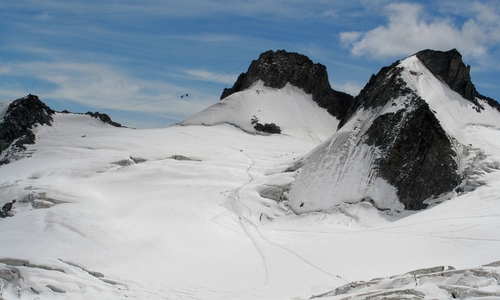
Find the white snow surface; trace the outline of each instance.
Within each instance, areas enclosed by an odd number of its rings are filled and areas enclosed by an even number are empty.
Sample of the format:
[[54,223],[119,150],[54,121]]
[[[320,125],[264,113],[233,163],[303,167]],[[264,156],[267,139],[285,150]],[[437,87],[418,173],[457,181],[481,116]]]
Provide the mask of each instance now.
[[[328,292],[349,282],[405,273],[412,270],[440,265],[468,268],[500,260],[500,171],[492,169],[480,177],[486,184],[469,193],[455,195],[453,199],[419,212],[383,213],[367,202],[349,204],[343,203],[324,211],[295,214],[286,202],[260,197],[261,192],[273,186],[283,187],[292,183],[301,171],[286,171],[296,161],[317,147],[328,131],[336,127],[334,120],[316,116],[318,107],[304,94],[289,86],[279,91],[260,87],[230,96],[242,105],[225,100],[222,113],[214,107],[184,122],[184,126],[173,126],[161,129],[136,130],[112,127],[86,115],[55,114],[53,126],[40,126],[36,129],[37,143],[28,147],[25,158],[0,167],[0,198],[3,203],[17,198],[11,217],[0,219],[0,298],[12,299],[304,299]],[[500,163],[500,132],[498,127],[467,123],[461,134],[475,137],[475,147],[483,149],[489,163]],[[255,114],[262,123],[275,122],[286,134],[254,135],[248,122]],[[369,193],[393,192],[385,182],[375,182]],[[372,157],[361,147],[356,156],[362,158],[357,164],[368,164]],[[350,179],[344,182],[353,190],[360,188]],[[26,260],[28,264],[5,259]],[[298,106],[305,117],[299,118]],[[275,98],[281,104],[277,112]],[[214,126],[192,125],[198,122]],[[314,116],[319,123],[309,123]],[[347,128],[338,134],[348,135]]]
[[337,129],[339,121],[324,109],[320,107],[312,100],[312,96],[297,87],[287,84],[281,89],[266,87],[260,79],[248,89],[231,95],[178,124],[183,125],[191,125],[195,124],[210,125],[225,123],[232,124],[250,133],[257,133],[251,120],[256,118],[260,124],[274,123],[280,127],[283,135],[290,135],[302,139],[307,139],[315,142],[322,141],[331,136]]

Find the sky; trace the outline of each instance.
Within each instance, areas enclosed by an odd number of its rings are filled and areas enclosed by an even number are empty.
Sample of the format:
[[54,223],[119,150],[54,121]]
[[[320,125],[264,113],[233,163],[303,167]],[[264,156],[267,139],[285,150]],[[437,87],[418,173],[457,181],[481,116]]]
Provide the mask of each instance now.
[[455,48],[462,54],[465,63],[471,66],[471,77],[479,93],[500,100],[500,3],[496,1],[456,1],[324,0],[309,1],[301,0],[230,0],[197,0],[185,1],[163,0],[15,0],[3,0],[0,11],[0,101],[17,99],[31,93],[39,96],[42,101],[57,111],[67,110],[74,112],[98,111],[110,115],[113,120],[134,128],[153,128],[164,127],[180,121],[219,101],[223,88],[232,86],[238,75],[246,71],[252,60],[256,60],[263,51],[281,49],[306,55],[315,62],[326,65],[332,88],[355,95],[379,69],[424,49],[447,50]]

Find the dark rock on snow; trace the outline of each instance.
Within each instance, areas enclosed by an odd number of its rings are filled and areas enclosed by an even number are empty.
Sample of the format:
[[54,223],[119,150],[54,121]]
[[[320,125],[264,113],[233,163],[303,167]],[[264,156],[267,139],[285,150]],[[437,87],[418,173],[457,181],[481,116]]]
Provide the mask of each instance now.
[[88,115],[89,115],[100,120],[105,123],[109,124],[116,127],[121,127],[123,126],[119,123],[112,121],[108,114],[96,112],[90,112],[90,111],[85,114]]
[[485,108],[475,99],[478,98],[484,100],[491,106],[500,111],[500,104],[494,100],[478,93],[470,77],[470,65],[465,65],[462,60],[462,55],[455,49],[448,51],[423,50],[415,54],[433,74],[444,82],[454,91],[460,94],[464,98],[470,101],[476,105],[478,111]]
[[409,89],[400,77],[401,70],[395,64],[388,68],[384,68],[376,75],[372,76],[371,80],[356,99],[357,105],[364,109],[383,106],[390,101],[401,96],[407,96],[406,109],[378,116],[366,132],[364,140],[366,144],[378,147],[381,155],[375,164],[380,176],[396,187],[399,200],[404,204],[406,209],[412,210],[425,208],[427,205],[423,203],[429,197],[451,191],[462,181],[458,173],[458,166],[455,160],[456,154],[450,140],[426,102]]
[[255,124],[254,128],[258,131],[274,134],[280,134],[281,132],[281,128],[274,123],[267,123],[263,124],[259,123],[255,123]]
[[[0,125],[0,154],[9,147],[11,147],[16,151],[21,151],[26,149],[25,144],[34,144],[36,138],[32,131],[33,128],[39,125],[51,125],[53,118],[54,111],[46,105],[35,95],[31,95],[18,99],[12,102],[7,109],[4,117]],[[0,165],[10,162],[8,158],[5,158],[0,161]]]
[[336,91],[331,88],[325,66],[321,64],[315,64],[306,56],[296,53],[279,50],[275,52],[270,50],[261,54],[259,58],[251,63],[246,73],[241,73],[233,87],[224,89],[220,99],[223,99],[232,94],[247,89],[254,83],[259,80],[263,81],[265,86],[276,88],[282,88],[288,83],[302,89],[307,93],[312,95],[313,100],[320,106],[328,110],[328,112],[339,119],[343,118],[353,98],[354,97],[345,93]]

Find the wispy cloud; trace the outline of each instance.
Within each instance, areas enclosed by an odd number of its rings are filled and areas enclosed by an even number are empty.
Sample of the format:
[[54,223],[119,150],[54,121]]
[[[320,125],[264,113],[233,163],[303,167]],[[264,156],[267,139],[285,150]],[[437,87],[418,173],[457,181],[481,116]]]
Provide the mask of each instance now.
[[226,84],[233,84],[236,80],[237,75],[231,74],[220,74],[216,73],[203,69],[187,69],[189,70],[185,70],[185,73],[193,78],[193,79],[200,80],[208,82],[216,82]]
[[[41,93],[43,97],[66,102],[74,102],[89,107],[104,111],[109,110],[132,110],[138,112],[173,114],[184,116],[193,114],[217,100],[215,96],[209,103],[207,99],[197,99],[193,101],[182,100],[180,96],[188,91],[187,88],[153,80],[146,80],[126,75],[124,71],[112,66],[92,63],[56,62],[31,62],[11,65],[0,70],[10,71],[16,76],[29,76],[34,77],[38,80],[50,83],[52,88]],[[15,94],[11,91],[5,89],[0,92],[4,96]],[[191,99],[197,95],[190,95]],[[17,94],[18,98],[23,95]]]
[[412,54],[422,49],[429,48],[440,50],[448,50],[455,47],[465,55],[475,58],[487,56],[489,47],[500,43],[500,15],[485,4],[476,3],[469,8],[469,17],[459,25],[454,19],[442,16],[434,18],[426,14],[425,8],[421,5],[410,3],[393,3],[385,6],[385,12],[388,18],[388,23],[365,32],[342,32],[339,39],[343,45],[350,48],[352,54],[357,56],[366,55],[376,58],[397,57]]

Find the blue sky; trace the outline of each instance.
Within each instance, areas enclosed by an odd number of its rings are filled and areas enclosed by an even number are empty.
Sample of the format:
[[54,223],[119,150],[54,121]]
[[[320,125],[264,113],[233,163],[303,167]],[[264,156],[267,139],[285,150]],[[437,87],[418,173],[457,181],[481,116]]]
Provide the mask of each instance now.
[[327,67],[332,87],[355,95],[380,68],[423,49],[449,50],[456,47],[462,54],[466,63],[472,66],[472,78],[479,92],[500,101],[500,3],[496,1],[387,1],[319,0],[313,1],[291,0],[230,0],[192,0],[188,1],[160,0],[15,0],[5,0],[0,11],[0,101],[16,99],[31,93],[37,95],[53,109],[77,112],[98,111],[107,113],[117,122],[137,128],[163,127],[181,120],[218,101],[224,87],[231,87],[238,75],[246,71],[251,61],[264,51],[281,49],[304,54]]

